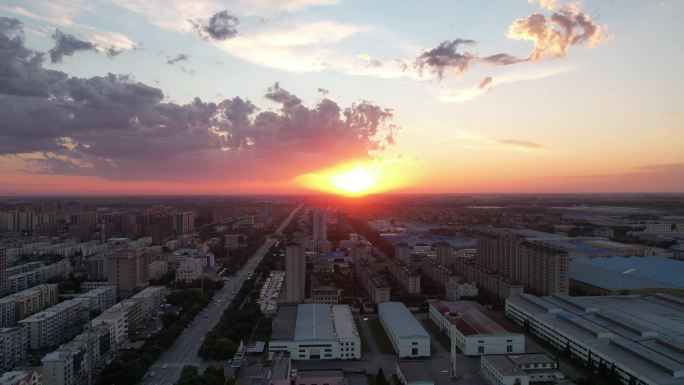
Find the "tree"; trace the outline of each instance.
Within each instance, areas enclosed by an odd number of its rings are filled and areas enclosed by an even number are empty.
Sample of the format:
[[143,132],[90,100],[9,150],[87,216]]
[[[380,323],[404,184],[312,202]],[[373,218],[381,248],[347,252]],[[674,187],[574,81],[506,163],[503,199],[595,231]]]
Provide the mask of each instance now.
[[588,354],[587,364],[587,368],[592,375],[594,374],[594,365],[592,355],[590,351]]
[[377,385],[389,385],[389,384],[384,374],[382,367],[380,367],[376,375],[376,379]]

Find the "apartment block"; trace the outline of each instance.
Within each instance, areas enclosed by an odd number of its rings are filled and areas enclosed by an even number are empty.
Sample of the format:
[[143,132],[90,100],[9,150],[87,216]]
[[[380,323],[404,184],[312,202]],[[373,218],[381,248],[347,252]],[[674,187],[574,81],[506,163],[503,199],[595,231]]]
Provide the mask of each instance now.
[[127,298],[131,296],[136,289],[144,286],[148,283],[143,279],[142,263],[143,257],[141,251],[136,249],[120,249],[107,256],[107,269],[108,281],[111,286],[116,286],[119,298]]
[[305,297],[306,263],[305,248],[300,245],[292,244],[287,246],[286,247],[286,257],[285,261],[286,273],[285,279],[286,283],[286,302],[293,303],[299,303],[304,301]]
[[457,273],[465,275],[468,280],[474,280],[479,286],[501,298],[505,298],[517,295],[525,291],[542,295],[546,295],[554,293],[567,293],[569,286],[568,272],[569,256],[567,251],[547,243],[545,238],[534,237],[538,232],[524,230],[506,229],[478,228],[469,230],[477,239],[477,252],[474,261],[454,261],[454,267]]
[[8,328],[0,328],[0,371],[6,371],[21,363],[27,359],[29,347],[29,342],[28,331],[23,327],[12,327]]
[[200,259],[187,259],[181,261],[175,273],[175,280],[183,282],[191,282],[194,280],[199,279],[203,271],[204,261]]
[[20,320],[56,304],[57,300],[58,284],[42,284],[37,286],[15,293],[0,299],[0,327],[6,327],[13,326]]

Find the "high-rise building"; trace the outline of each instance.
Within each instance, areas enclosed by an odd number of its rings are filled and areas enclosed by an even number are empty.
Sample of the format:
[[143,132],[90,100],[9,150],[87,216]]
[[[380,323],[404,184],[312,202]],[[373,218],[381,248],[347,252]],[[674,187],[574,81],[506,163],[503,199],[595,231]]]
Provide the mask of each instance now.
[[4,248],[0,248],[0,296],[4,296],[7,292],[7,267],[8,265],[6,249]]
[[327,241],[327,213],[324,209],[316,208],[312,210],[312,235],[314,241]]
[[305,250],[304,246],[292,244],[286,247],[286,302],[303,302],[305,298],[306,261]]
[[[535,240],[528,237],[528,233],[523,230],[507,229],[479,229],[473,232],[477,239],[476,265],[482,272],[481,276],[490,275],[497,276],[512,284],[519,284],[524,286],[525,290],[540,295],[547,295],[555,293],[567,293],[569,284],[568,273],[569,256],[567,252],[546,243],[542,240]],[[489,287],[488,291],[496,291]]]
[[176,234],[179,235],[188,233],[194,230],[194,223],[195,215],[194,211],[180,211],[174,213],[172,218],[173,220],[173,229]]
[[446,243],[440,243],[435,245],[436,253],[436,259],[439,265],[447,267],[447,266],[451,265],[452,261],[453,248],[450,244]]
[[348,220],[348,213],[345,211],[341,209],[337,211],[337,225],[338,229],[342,230],[346,228],[349,225]]
[[129,298],[136,287],[144,286],[145,283],[142,278],[142,254],[139,250],[123,249],[115,252],[109,255],[107,261],[107,273],[108,281],[111,286],[116,286],[118,294],[121,298]]

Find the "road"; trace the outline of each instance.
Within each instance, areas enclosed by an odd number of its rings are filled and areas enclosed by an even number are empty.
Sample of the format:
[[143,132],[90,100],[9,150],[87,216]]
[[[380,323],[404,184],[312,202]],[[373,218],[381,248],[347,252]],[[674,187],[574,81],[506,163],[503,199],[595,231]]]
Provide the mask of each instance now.
[[[188,365],[201,366],[202,362],[197,353],[206,333],[212,329],[219,321],[224,311],[228,307],[244,281],[253,275],[254,270],[268,251],[276,243],[277,238],[271,236],[260,246],[245,264],[232,276],[224,279],[225,285],[214,297],[212,302],[191,323],[176,340],[172,347],[165,351],[150,368],[140,384],[147,385],[172,385],[179,379],[183,366]],[[301,208],[303,204],[299,204],[279,226],[273,235],[280,235],[285,228]]]

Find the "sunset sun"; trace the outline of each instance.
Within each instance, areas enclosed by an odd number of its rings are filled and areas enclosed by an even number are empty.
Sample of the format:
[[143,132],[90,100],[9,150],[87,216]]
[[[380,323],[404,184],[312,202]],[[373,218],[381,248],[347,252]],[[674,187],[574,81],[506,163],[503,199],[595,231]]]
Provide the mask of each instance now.
[[366,169],[360,166],[339,174],[333,175],[331,178],[331,182],[336,190],[341,194],[346,195],[361,195],[368,192],[376,183],[374,176]]

